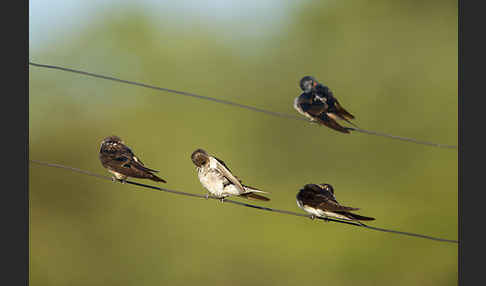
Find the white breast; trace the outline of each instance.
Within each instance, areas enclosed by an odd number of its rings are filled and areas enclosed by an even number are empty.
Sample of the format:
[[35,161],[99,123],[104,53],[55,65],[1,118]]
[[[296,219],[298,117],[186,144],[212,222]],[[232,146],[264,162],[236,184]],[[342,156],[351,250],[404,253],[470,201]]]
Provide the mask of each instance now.
[[307,212],[313,215],[320,217],[326,217],[326,213],[323,211],[319,209],[314,208],[307,206],[303,206],[302,208]]
[[198,172],[198,177],[200,181],[204,188],[205,188],[213,195],[218,197],[222,197],[223,193],[223,183],[224,179],[221,175],[220,173],[215,170],[211,169],[207,170],[200,168]]

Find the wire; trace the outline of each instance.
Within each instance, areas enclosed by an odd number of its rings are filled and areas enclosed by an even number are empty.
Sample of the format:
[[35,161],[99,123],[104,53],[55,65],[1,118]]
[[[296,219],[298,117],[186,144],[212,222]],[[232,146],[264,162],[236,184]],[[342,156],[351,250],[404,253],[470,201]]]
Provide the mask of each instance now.
[[348,129],[358,132],[364,133],[366,134],[380,136],[399,140],[406,141],[418,144],[425,145],[433,146],[435,147],[442,148],[457,149],[457,146],[453,145],[448,145],[442,144],[423,141],[417,140],[416,139],[403,137],[392,135],[387,134],[374,131],[371,131],[358,128],[354,128],[348,127]]
[[[30,65],[42,68],[52,69],[70,72],[84,75],[118,82],[138,86],[181,95],[211,101],[242,108],[278,117],[310,122],[312,122],[309,119],[299,116],[276,112],[238,103],[226,100],[219,99],[171,89],[125,80],[113,77],[83,71],[59,66],[34,63],[29,61],[29,65]],[[422,141],[411,138],[402,137],[379,132],[372,131],[356,128],[347,127],[347,129],[366,134],[372,135],[409,142],[417,144],[431,146],[440,148],[457,149],[457,146],[453,145],[448,145]]]
[[159,87],[151,85],[136,82],[132,81],[124,80],[113,77],[101,75],[73,69],[57,66],[50,65],[40,64],[29,62],[29,64],[38,67],[44,68],[55,69],[75,73],[81,74],[93,77],[105,79],[137,86],[158,90],[181,95],[188,96],[220,103],[234,106],[250,110],[267,114],[280,117],[295,119],[299,120],[308,121],[307,119],[292,115],[270,111],[251,106],[241,104],[225,100],[209,97],[171,89]]
[[[327,218],[315,217],[315,218],[326,221],[346,224],[378,231],[392,233],[409,236],[422,238],[442,242],[459,243],[459,241],[440,238],[419,234],[392,230],[374,227],[362,224],[352,223],[354,222],[343,221],[331,218]],[[89,176],[91,176],[106,180],[113,181],[111,177],[97,174],[84,170],[59,164],[51,163],[35,160],[28,160],[32,163],[44,166],[69,170]],[[301,217],[313,218],[313,216],[305,214],[284,210],[277,209],[266,207],[225,199],[223,203],[229,203],[261,210]],[[125,183],[155,190],[181,195],[206,199],[213,199],[220,200],[216,197],[203,195],[185,192],[162,188],[126,180]]]

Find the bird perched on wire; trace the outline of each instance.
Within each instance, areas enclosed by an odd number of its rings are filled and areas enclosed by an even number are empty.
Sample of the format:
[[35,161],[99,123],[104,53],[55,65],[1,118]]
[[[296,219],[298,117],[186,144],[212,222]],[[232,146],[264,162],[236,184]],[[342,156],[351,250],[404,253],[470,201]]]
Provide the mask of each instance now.
[[337,120],[344,120],[350,124],[355,125],[349,120],[354,119],[354,116],[341,106],[337,99],[333,95],[332,91],[326,86],[317,82],[312,76],[305,76],[300,81],[300,87],[304,92],[294,100],[294,107],[297,111],[310,119],[314,122],[316,122],[343,133],[350,133],[351,128],[344,127],[337,122]]
[[154,181],[166,183],[166,181],[152,173],[160,171],[147,168],[137,156],[136,157],[129,147],[125,145],[123,141],[117,136],[109,136],[102,140],[99,154],[99,158],[102,164],[109,172],[113,174],[113,180],[123,182],[129,177],[150,179]]
[[297,205],[305,211],[311,214],[312,220],[316,217],[329,218],[336,218],[338,219],[356,222],[361,225],[365,225],[359,221],[365,221],[376,220],[373,218],[359,215],[349,212],[359,210],[359,208],[354,208],[340,205],[337,201],[334,195],[334,188],[329,184],[306,184],[298,193],[296,197]]
[[233,175],[231,171],[223,161],[215,157],[210,155],[204,149],[196,149],[191,155],[191,159],[197,170],[199,180],[203,186],[209,192],[206,197],[208,198],[210,194],[218,198],[223,202],[226,197],[233,196],[238,196],[263,201],[269,201],[270,199],[256,193],[268,193],[249,186],[243,185],[240,179]]

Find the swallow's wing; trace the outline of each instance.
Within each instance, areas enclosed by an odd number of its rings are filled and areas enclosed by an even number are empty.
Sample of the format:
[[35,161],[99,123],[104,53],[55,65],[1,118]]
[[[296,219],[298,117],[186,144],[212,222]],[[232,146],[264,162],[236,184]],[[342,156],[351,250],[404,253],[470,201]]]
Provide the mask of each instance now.
[[117,146],[116,149],[109,153],[103,153],[101,157],[102,164],[106,167],[122,174],[133,177],[146,177],[150,173],[156,171],[145,167],[129,148],[125,146]]
[[137,156],[133,156],[133,160],[135,163],[135,165],[136,167],[145,171],[152,172],[159,172],[158,170],[152,169],[145,167],[138,157]]
[[231,173],[229,169],[223,161],[213,156],[209,158],[214,158],[213,162],[215,163],[215,167],[219,170],[221,174],[238,188],[243,193],[247,192],[246,191],[245,189],[238,178]]
[[331,192],[322,189],[318,186],[314,185],[307,186],[314,190],[314,195],[307,199],[308,200],[307,204],[309,204],[326,211],[347,211],[358,210],[358,208],[354,208],[340,205],[335,198],[335,196]]
[[[227,169],[241,184],[242,182],[242,180],[237,176],[233,174],[232,173],[230,169],[225,163],[224,161],[218,158],[213,156],[214,160],[215,159]],[[249,186],[243,185],[241,186],[247,187]]]
[[214,159],[222,165],[230,172],[231,172],[230,168],[226,165],[224,161],[218,158],[213,156]]
[[319,195],[315,197],[318,202],[317,207],[323,210],[330,211],[350,211],[359,210],[358,208],[354,208],[340,205],[340,204],[335,201],[335,200],[328,196]]
[[323,113],[319,116],[318,120],[319,118],[318,122],[330,128],[343,133],[350,133],[350,132],[348,128],[342,126],[333,119],[324,113]]
[[327,102],[331,109],[336,112],[337,115],[343,119],[347,120],[348,119],[354,119],[354,116],[351,114],[345,109],[340,105],[336,97],[334,97],[333,93],[328,87],[321,84],[317,84],[316,91],[318,95],[322,95],[327,98]]
[[341,117],[345,119],[354,119],[355,117],[351,114],[339,104],[339,103],[336,99],[335,105],[337,114]]
[[142,165],[144,165],[144,163],[136,156],[135,155],[132,151],[128,146],[124,146],[125,148],[125,152],[131,154],[131,156],[132,156],[134,160]]

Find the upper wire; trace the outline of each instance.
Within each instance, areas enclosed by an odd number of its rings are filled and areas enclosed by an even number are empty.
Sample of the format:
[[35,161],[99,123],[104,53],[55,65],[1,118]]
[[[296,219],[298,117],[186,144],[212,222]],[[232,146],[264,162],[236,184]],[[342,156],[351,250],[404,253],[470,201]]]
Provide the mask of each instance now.
[[[271,111],[256,107],[242,104],[226,100],[205,96],[195,94],[151,85],[117,78],[93,73],[69,68],[59,66],[34,63],[29,61],[29,65],[30,65],[42,68],[52,69],[70,72],[103,79],[152,89],[185,96],[206,100],[237,107],[274,116],[278,117],[310,122],[312,122],[308,119],[294,115]],[[440,148],[457,149],[457,146],[453,145],[448,145],[418,140],[416,139],[392,135],[380,132],[372,131],[359,128],[347,127],[347,129],[365,134],[373,135],[412,143]]]
[[[454,240],[446,239],[419,234],[374,227],[362,224],[330,218],[314,217],[310,215],[289,211],[255,205],[227,199],[224,199],[224,203],[228,203],[256,209],[284,214],[301,217],[314,218],[322,220],[351,225],[358,227],[366,228],[372,230],[403,235],[414,237],[422,238],[435,241],[454,243],[458,244],[459,240]],[[36,160],[28,160],[32,163],[44,166],[63,169],[102,179],[112,181],[112,177],[101,175],[77,168],[54,163],[45,162]],[[145,188],[186,196],[208,199],[221,199],[216,197],[203,195],[168,189],[140,183],[126,180],[125,183]]]

